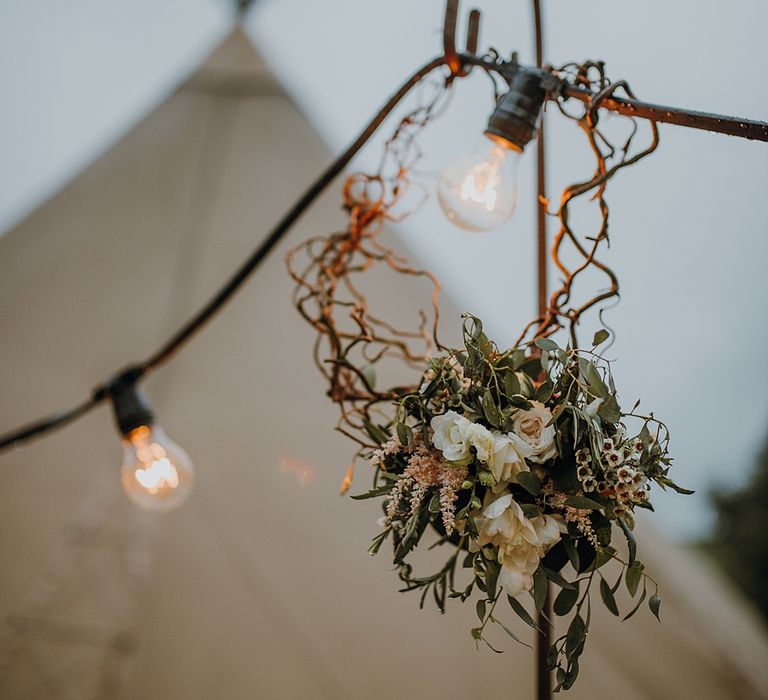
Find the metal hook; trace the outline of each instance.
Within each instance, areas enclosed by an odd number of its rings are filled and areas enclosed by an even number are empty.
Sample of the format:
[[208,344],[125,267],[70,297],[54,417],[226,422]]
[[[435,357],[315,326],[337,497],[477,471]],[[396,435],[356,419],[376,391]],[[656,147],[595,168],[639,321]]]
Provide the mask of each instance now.
[[[467,75],[471,71],[471,66],[467,68],[463,67],[461,58],[456,49],[456,32],[459,4],[459,0],[447,0],[446,6],[443,35],[443,42],[445,61],[451,71],[452,77],[459,77]],[[479,34],[480,13],[479,9],[472,9],[469,15],[466,40],[466,50],[468,54],[474,55],[477,50]]]
[[446,5],[443,36],[443,43],[445,60],[453,76],[461,74],[461,61],[456,50],[455,39],[458,12],[459,0],[447,0]]

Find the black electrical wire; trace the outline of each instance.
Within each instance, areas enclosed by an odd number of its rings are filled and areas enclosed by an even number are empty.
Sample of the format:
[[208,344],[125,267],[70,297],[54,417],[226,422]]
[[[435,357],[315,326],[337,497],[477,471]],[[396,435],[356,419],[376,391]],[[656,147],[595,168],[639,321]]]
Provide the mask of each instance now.
[[95,387],[90,398],[69,410],[43,418],[0,436],[0,451],[11,449],[52,431],[61,428],[86,414],[110,396],[110,386],[117,380],[135,382],[164,363],[213,317],[240,288],[292,226],[330,184],[367,142],[382,123],[414,86],[435,69],[445,64],[445,56],[440,56],[427,63],[412,74],[375,115],[355,140],[317,179],[277,224],[267,237],[213,297],[169,339],[159,350],[144,361],[128,368],[106,383]]

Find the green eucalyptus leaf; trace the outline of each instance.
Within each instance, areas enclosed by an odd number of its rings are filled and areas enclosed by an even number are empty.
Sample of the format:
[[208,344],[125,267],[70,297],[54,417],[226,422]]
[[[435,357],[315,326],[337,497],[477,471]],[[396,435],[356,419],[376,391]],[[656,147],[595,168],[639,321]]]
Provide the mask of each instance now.
[[579,647],[583,646],[586,636],[586,625],[580,614],[575,615],[570,624],[566,636],[566,651],[570,654],[576,651]]
[[625,582],[628,591],[633,598],[636,594],[642,577],[643,566],[640,562],[636,561],[631,566],[627,567],[625,574]]
[[517,374],[513,371],[509,371],[504,374],[503,379],[503,383],[505,394],[508,396],[519,394],[521,391],[520,383],[518,379]]
[[486,390],[481,401],[481,406],[486,419],[493,427],[498,427],[502,421],[502,416],[500,411],[494,400],[490,390]]
[[522,510],[524,514],[528,519],[532,519],[541,515],[541,510],[537,505],[529,503],[520,504]]
[[575,495],[566,498],[565,505],[578,509],[594,510],[598,510],[604,507],[599,503],[585,496]]
[[413,432],[410,426],[399,421],[396,425],[396,430],[400,443],[410,448],[413,444]]
[[567,537],[562,539],[563,546],[569,561],[574,570],[578,572],[580,567],[579,555],[573,541]]
[[660,621],[659,612],[660,607],[661,603],[661,599],[658,594],[654,594],[649,600],[649,606],[656,618]]
[[439,493],[437,491],[432,497],[429,502],[428,509],[430,513],[435,514],[439,513],[441,508],[440,499]]
[[497,624],[513,639],[517,642],[531,649],[531,646],[517,637],[512,631],[512,630],[497,619],[493,618],[493,621]]
[[610,333],[605,329],[601,329],[596,332],[593,338],[593,342],[592,344],[594,348],[606,341],[610,337]]
[[521,395],[514,395],[509,397],[510,403],[514,406],[521,409],[525,410],[529,410],[532,408],[532,404],[530,402],[525,396]]
[[551,398],[554,388],[552,381],[547,380],[540,385],[536,391],[535,398],[538,402],[545,403]]
[[351,496],[352,500],[363,500],[377,497],[389,494],[392,489],[392,483],[387,483],[387,484],[377,487],[365,493]]
[[545,351],[556,351],[560,349],[556,342],[548,338],[540,338],[535,341],[535,345],[541,349]]
[[390,436],[387,432],[367,419],[364,419],[363,424],[367,433],[371,438],[375,442],[380,445],[388,441]]
[[547,596],[548,586],[548,578],[542,566],[539,566],[533,575],[533,594],[534,602],[537,613],[542,611]]
[[500,566],[495,558],[486,562],[486,583],[488,596],[491,601],[496,600],[497,590],[497,582],[500,571]]
[[623,621],[625,621],[632,617],[639,609],[642,605],[647,595],[647,591],[645,585],[644,586],[641,595],[637,602],[635,606],[628,614],[624,616]]
[[561,617],[568,615],[578,600],[579,596],[579,592],[577,588],[573,589],[562,589],[555,599],[553,606],[554,613]]
[[598,408],[597,415],[605,421],[611,423],[615,423],[619,421],[621,417],[621,411],[617,400],[615,394],[611,394],[607,399],[602,402]]
[[608,583],[603,579],[600,580],[600,591],[603,602],[608,609],[613,615],[618,616],[619,614],[618,608],[612,591]]
[[534,496],[538,495],[541,489],[541,481],[530,471],[528,472],[522,472],[518,473],[516,479],[518,484],[524,488],[529,493]]
[[535,357],[526,360],[520,368],[523,373],[532,379],[537,379],[541,372],[541,366],[539,358]]
[[512,365],[513,369],[518,370],[523,364],[526,360],[526,354],[524,348],[517,348],[512,352],[511,357]]
[[546,575],[548,579],[562,588],[567,589],[576,589],[577,591],[577,586],[572,583],[568,582],[564,577],[557,572],[545,567],[543,567]]
[[583,364],[584,375],[591,390],[594,395],[601,398],[607,399],[609,395],[609,391],[602,379],[593,362],[588,361]]
[[542,631],[540,627],[533,618],[519,601],[511,596],[507,596],[508,602],[518,617],[530,627],[538,632]]

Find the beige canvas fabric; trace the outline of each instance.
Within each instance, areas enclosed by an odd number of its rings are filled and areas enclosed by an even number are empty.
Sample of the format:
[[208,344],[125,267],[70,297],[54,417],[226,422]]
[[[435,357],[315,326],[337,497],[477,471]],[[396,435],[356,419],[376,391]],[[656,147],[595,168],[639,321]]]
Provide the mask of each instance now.
[[[106,407],[48,439],[0,459],[0,614],[7,619],[0,658],[0,696],[9,698],[90,697],[189,699],[229,698],[528,698],[533,692],[533,653],[498,633],[495,640],[507,651],[501,656],[475,648],[469,634],[474,615],[472,606],[455,604],[445,617],[397,591],[398,583],[385,554],[373,559],[364,552],[380,514],[375,503],[344,500],[336,494],[353,447],[332,429],[337,417],[309,356],[313,336],[292,308],[283,254],[304,237],[343,227],[337,186],[312,209],[237,298],[175,361],[147,382],[148,394],[166,431],[189,451],[198,469],[198,486],[189,503],[176,513],[154,519],[138,515],[119,494],[120,447]],[[0,241],[0,425],[4,428],[69,404],[112,371],[147,354],[216,288],[330,159],[307,121],[292,106],[244,38],[237,33],[185,86],[57,196]],[[626,623],[617,622],[597,601],[580,681],[569,698],[755,698],[768,696],[767,637],[750,610],[712,569],[643,525],[640,556],[663,585],[662,625],[645,610]],[[371,284],[391,314],[401,313],[423,291],[375,277]],[[445,301],[442,309],[450,331],[460,310]],[[352,492],[366,489],[369,476],[361,469]],[[521,623],[512,623],[523,639],[533,641]]]

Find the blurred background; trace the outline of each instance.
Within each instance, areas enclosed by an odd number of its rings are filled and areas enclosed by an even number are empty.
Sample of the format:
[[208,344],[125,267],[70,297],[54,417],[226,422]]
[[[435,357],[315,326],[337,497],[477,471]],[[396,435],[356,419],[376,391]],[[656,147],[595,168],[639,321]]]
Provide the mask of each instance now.
[[[343,228],[339,180],[310,211],[231,305],[146,387],[161,424],[191,455],[199,471],[196,492],[181,510],[160,518],[139,513],[125,502],[119,487],[120,445],[105,407],[53,436],[0,459],[0,698],[157,698],[530,697],[533,686],[532,653],[522,646],[500,656],[475,651],[468,632],[474,612],[457,605],[444,618],[402,594],[385,558],[365,555],[378,513],[375,505],[336,496],[352,449],[332,428],[337,418],[310,358],[313,336],[292,307],[283,253],[305,238]],[[412,70],[439,52],[443,1],[258,0],[242,12],[226,0],[8,1],[0,9],[0,431],[79,401],[95,383],[152,350],[213,292]],[[638,399],[671,427],[675,481],[697,491],[690,497],[654,493],[655,517],[641,519],[641,557],[662,585],[662,626],[646,612],[623,624],[599,610],[572,698],[768,698],[767,571],[768,383],[765,267],[768,239],[762,204],[768,194],[768,145],[661,124],[660,150],[610,183],[611,263],[622,281],[622,301],[604,316],[618,337],[610,352],[625,405]],[[768,5],[760,0],[619,3],[597,0],[585,5],[544,0],[546,62],[605,60],[610,78],[627,79],[641,100],[765,120],[768,100],[762,87]],[[383,235],[443,282],[443,338],[456,343],[460,312],[477,313],[500,345],[512,342],[535,310],[535,154],[522,158],[518,212],[502,230],[475,236],[451,227],[432,197],[413,217]],[[441,168],[478,138],[492,104],[488,81],[478,73],[457,84],[448,109],[424,134],[418,179],[432,191]],[[532,19],[529,2],[484,0],[480,44],[533,61]],[[549,110],[549,197],[592,172],[590,152],[577,127]],[[428,290],[377,276],[370,282],[394,318]],[[354,162],[352,168],[375,168],[393,120]],[[587,210],[576,212],[577,227],[594,223]],[[353,491],[368,486],[367,474],[358,474]]]

